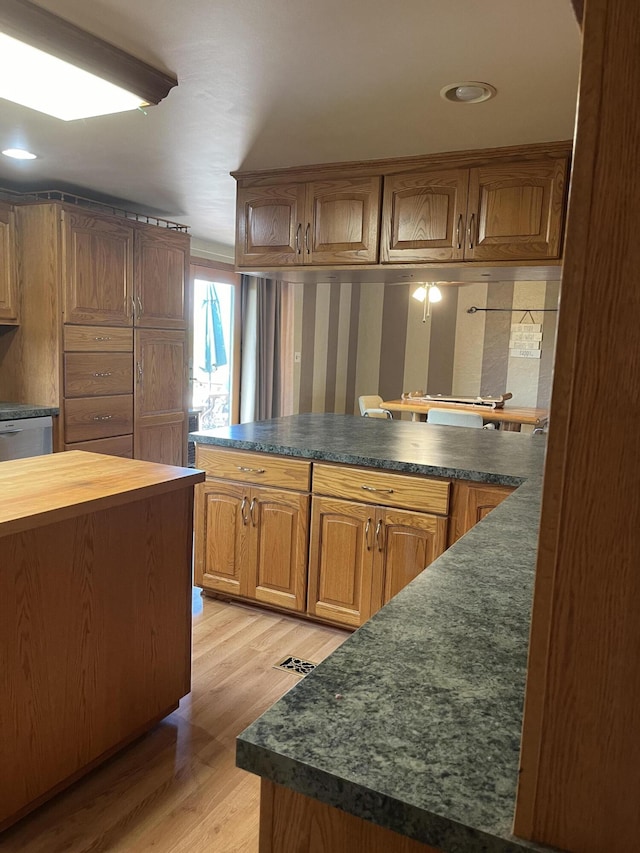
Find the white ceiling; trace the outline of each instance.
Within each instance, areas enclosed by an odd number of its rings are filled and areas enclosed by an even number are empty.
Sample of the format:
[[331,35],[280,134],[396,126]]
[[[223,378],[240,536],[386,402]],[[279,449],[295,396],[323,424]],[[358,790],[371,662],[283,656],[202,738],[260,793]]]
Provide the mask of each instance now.
[[[38,4],[178,77],[179,83],[166,100],[146,113],[129,113],[66,123],[0,100],[0,149],[21,145],[37,153],[41,159],[23,164],[0,157],[0,185],[46,188],[71,187],[127,200],[154,213],[191,224],[193,235],[223,256],[234,241],[235,183],[229,171],[380,158],[572,138],[581,40],[569,0],[395,0],[105,0],[39,0]],[[444,101],[438,94],[443,85],[466,80],[486,81],[498,88],[497,98],[482,104],[460,105]]]

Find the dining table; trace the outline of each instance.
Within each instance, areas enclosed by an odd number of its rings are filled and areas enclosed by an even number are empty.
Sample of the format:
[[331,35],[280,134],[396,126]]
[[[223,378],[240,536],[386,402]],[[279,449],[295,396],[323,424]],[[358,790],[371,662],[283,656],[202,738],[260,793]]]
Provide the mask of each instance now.
[[520,432],[523,424],[531,425],[535,428],[543,428],[547,422],[549,415],[548,409],[531,407],[511,406],[506,403],[500,408],[492,408],[483,404],[458,403],[412,398],[385,401],[381,402],[380,407],[388,410],[393,413],[406,413],[411,415],[414,421],[425,421],[430,408],[446,408],[472,412],[481,414],[485,422],[494,423],[502,430]]

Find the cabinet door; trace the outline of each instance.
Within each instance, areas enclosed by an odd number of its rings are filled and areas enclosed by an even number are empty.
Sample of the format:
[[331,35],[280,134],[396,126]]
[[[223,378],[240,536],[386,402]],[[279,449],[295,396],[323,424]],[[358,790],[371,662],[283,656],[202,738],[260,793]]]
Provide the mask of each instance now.
[[315,182],[309,184],[307,190],[307,217],[303,223],[304,233],[304,263],[316,264],[355,263],[376,263],[378,259],[378,239],[380,208],[380,192],[381,180],[378,176],[358,179]]
[[313,496],[312,503],[311,538],[309,568],[308,612],[313,615],[352,627],[358,627],[370,617],[372,611],[371,604],[373,560],[373,536],[376,508],[358,503]]
[[308,549],[309,495],[258,487],[252,487],[249,509],[251,528],[251,548],[249,564],[248,595],[258,601],[303,613],[306,606],[306,584]]
[[250,490],[241,484],[222,481],[208,480],[195,488],[195,584],[209,590],[246,597],[248,590],[249,535],[250,531],[248,511]]
[[303,264],[303,230],[302,219],[304,214],[306,185],[301,183],[244,189],[238,188],[237,204],[236,264],[240,266],[281,265]]
[[491,510],[495,508],[507,497],[514,491],[511,487],[491,486],[478,486],[469,484],[466,497],[465,525],[468,530],[487,516]]
[[18,322],[18,303],[17,280],[15,261],[15,220],[13,211],[8,206],[0,205],[0,324],[14,324]]
[[486,166],[470,169],[468,223],[465,259],[484,261],[499,260],[518,260],[560,257],[562,242],[563,214],[567,166],[566,159],[549,160]]
[[187,310],[186,287],[188,272],[190,239],[186,234],[149,226],[148,230],[140,228],[135,232],[135,262],[134,266],[135,298],[135,323],[137,327],[173,329],[187,329]]
[[64,210],[62,215],[64,224],[65,281],[64,286],[64,323],[100,325],[127,326],[132,324],[133,229],[121,220],[101,218],[85,213]]
[[468,169],[432,171],[386,177],[385,182],[382,224],[381,262],[449,261],[462,259],[464,254],[465,223],[469,174]]
[[186,459],[187,419],[186,395],[187,355],[186,332],[159,330],[138,330],[135,335],[136,349],[136,360],[134,446],[135,458],[175,465],[182,465]]
[[[447,544],[447,518],[433,515],[402,510],[387,509],[376,527],[375,548],[378,554],[384,557],[381,578],[374,581],[374,596],[380,602],[380,606],[385,604],[446,550]],[[377,583],[381,584],[381,597],[377,596]]]

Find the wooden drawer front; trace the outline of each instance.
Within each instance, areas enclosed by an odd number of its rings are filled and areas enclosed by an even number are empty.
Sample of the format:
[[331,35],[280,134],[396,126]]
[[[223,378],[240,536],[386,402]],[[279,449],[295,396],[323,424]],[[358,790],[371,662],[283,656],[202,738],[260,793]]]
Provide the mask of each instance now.
[[314,464],[313,475],[313,493],[356,500],[367,503],[411,509],[443,515],[448,515],[450,482],[428,479],[418,476],[412,476],[381,471],[320,464]]
[[64,325],[64,352],[87,352],[92,351],[115,352],[133,352],[133,330],[129,328],[105,327],[74,325]]
[[130,352],[120,353],[66,353],[64,359],[64,385],[66,398],[93,396],[101,396],[133,393],[133,361]]
[[196,467],[201,468],[214,477],[244,482],[248,482],[304,491],[309,491],[311,463],[303,460],[272,456],[266,454],[232,450],[224,448],[196,445]]
[[68,443],[128,434],[133,432],[133,395],[116,396],[94,397],[65,400],[65,442]]
[[77,442],[73,444],[65,444],[64,450],[80,450],[114,456],[128,458],[133,458],[133,435],[124,435],[115,437],[100,439],[93,441]]

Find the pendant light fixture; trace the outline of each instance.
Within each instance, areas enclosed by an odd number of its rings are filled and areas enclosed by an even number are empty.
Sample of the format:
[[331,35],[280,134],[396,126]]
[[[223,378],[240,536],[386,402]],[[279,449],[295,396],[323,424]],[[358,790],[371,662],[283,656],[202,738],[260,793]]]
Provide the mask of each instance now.
[[419,286],[412,294],[413,298],[423,303],[423,313],[422,322],[425,323],[430,316],[430,309],[431,303],[442,301],[442,294],[436,283],[426,283]]

